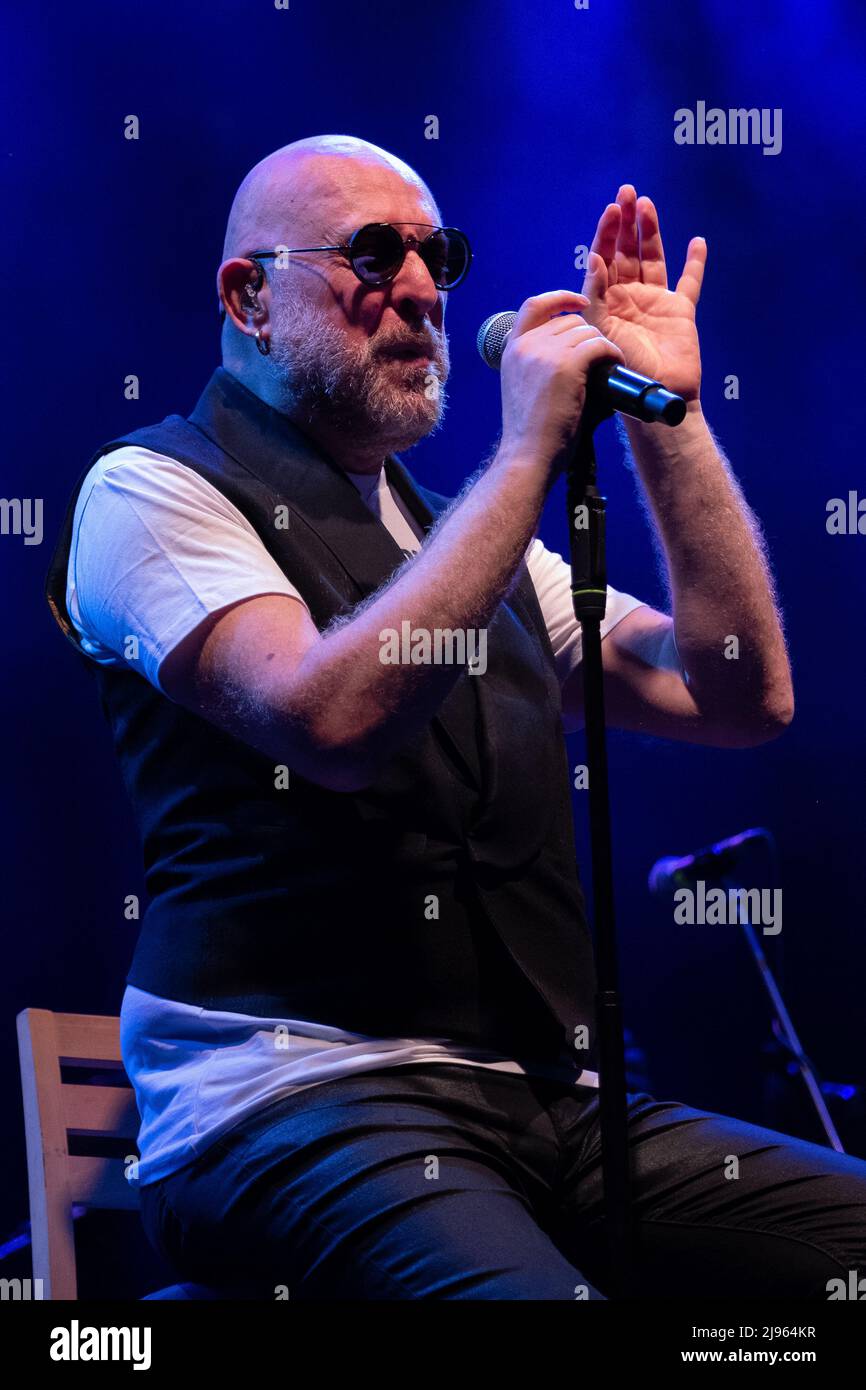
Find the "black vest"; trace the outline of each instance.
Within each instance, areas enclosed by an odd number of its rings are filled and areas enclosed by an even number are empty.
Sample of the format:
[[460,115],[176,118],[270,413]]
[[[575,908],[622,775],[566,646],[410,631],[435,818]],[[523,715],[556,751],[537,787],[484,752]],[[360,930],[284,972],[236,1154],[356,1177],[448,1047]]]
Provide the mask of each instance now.
[[[291,772],[288,788],[278,789],[274,762],[163,696],[133,665],[114,670],[91,663],[142,835],[149,900],[128,980],[145,991],[211,1009],[309,1020],[377,1037],[449,1038],[532,1059],[567,1055],[577,1067],[596,1065],[594,1046],[575,1052],[575,1030],[591,1023],[594,992],[592,949],[574,859],[569,780],[553,656],[532,581],[524,565],[488,627],[486,673],[462,674],[430,724],[400,750],[372,786],[356,793],[328,791]],[[131,443],[171,456],[203,476],[243,512],[283,572],[303,595],[320,630],[382,585],[405,557],[348,478],[288,421],[219,367],[188,420],[176,415],[106,445],[96,456]],[[65,605],[66,572],[78,482],[48,576],[47,599],[62,630],[78,646]],[[418,486],[396,457],[388,458],[386,475],[426,530],[449,501]]]

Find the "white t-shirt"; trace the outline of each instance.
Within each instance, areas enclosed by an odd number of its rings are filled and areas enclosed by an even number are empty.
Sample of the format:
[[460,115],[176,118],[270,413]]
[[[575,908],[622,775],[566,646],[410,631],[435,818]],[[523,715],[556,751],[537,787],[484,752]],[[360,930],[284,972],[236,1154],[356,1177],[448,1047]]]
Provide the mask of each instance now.
[[[103,665],[132,665],[159,689],[159,671],[168,654],[209,615],[254,596],[277,593],[305,601],[277,565],[244,515],[200,474],[178,461],[142,448],[125,446],[101,457],[87,475],[77,502],[67,580],[67,608],[89,657]],[[139,1176],[142,1183],[153,1182],[191,1161],[214,1139],[255,1110],[287,1094],[344,1075],[397,1065],[448,1062],[522,1073],[527,1069],[517,1061],[438,1038],[379,1039],[345,1032],[320,1021],[263,1018],[198,1008],[127,986],[120,1012],[123,1060],[135,1090],[141,1119]],[[550,638],[562,683],[582,659],[580,629],[572,610],[569,565],[535,538],[525,556]],[[418,550],[424,534],[381,470],[377,475],[348,475],[369,507],[407,554]],[[602,637],[642,602],[609,588]],[[597,1086],[596,1073],[568,1071],[562,1078],[577,1085]]]

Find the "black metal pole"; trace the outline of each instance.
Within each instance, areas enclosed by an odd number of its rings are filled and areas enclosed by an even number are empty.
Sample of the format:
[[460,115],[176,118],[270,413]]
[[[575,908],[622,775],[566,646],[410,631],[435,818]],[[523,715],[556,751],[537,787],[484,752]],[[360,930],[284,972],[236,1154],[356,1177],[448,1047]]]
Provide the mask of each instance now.
[[631,1291],[632,1243],[626,1078],[622,1010],[619,992],[610,811],[600,624],[606,610],[605,499],[597,492],[593,433],[598,423],[612,412],[602,408],[585,415],[568,475],[568,506],[574,616],[581,622],[584,711],[589,779],[589,801],[597,979],[596,1020],[600,1074],[600,1112],[605,1219],[609,1266],[609,1294],[615,1298],[628,1297]]

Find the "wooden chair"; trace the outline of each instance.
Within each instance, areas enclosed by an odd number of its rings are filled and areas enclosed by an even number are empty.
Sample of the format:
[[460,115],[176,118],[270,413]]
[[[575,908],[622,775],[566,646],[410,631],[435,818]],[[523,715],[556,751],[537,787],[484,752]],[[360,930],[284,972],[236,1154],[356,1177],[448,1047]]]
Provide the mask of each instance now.
[[[55,1300],[76,1300],[77,1290],[73,1208],[136,1209],[139,1204],[137,1182],[126,1180],[127,1158],[137,1157],[136,1140],[139,1118],[132,1089],[124,1071],[121,1055],[118,1018],[60,1013],[39,1009],[25,1009],[17,1019],[26,1137],[32,1244],[33,1279],[42,1279],[42,1297]],[[69,1138],[74,1136],[84,1148],[89,1141],[128,1140],[125,1157],[69,1154]],[[177,1285],[147,1296],[158,1299],[215,1297],[215,1293],[190,1285]],[[82,1084],[64,1079],[64,1072],[72,1068],[105,1074],[118,1084]]]

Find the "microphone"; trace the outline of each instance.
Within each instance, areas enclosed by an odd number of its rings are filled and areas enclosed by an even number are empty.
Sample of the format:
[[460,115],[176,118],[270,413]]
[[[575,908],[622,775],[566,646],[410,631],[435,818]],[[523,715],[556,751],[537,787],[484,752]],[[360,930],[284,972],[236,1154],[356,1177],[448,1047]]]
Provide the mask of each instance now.
[[754,828],[725,839],[692,854],[680,857],[669,856],[659,859],[651,868],[648,879],[648,886],[651,893],[659,895],[688,886],[707,873],[711,877],[718,877],[732,868],[738,860],[742,846],[758,839],[772,843],[772,837],[769,831],[763,828]]
[[[681,423],[686,413],[686,403],[683,398],[667,390],[662,384],[617,364],[602,364],[592,374],[599,384],[611,409],[648,423],[662,422],[672,427]],[[508,337],[517,317],[516,311],[502,311],[487,318],[478,330],[477,341],[478,350],[486,365],[498,371]]]

